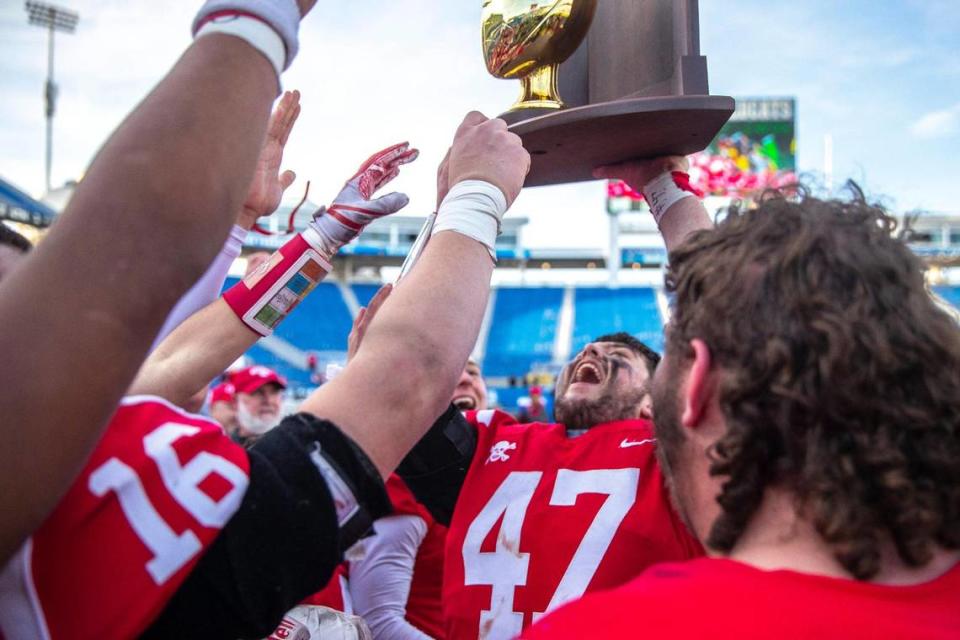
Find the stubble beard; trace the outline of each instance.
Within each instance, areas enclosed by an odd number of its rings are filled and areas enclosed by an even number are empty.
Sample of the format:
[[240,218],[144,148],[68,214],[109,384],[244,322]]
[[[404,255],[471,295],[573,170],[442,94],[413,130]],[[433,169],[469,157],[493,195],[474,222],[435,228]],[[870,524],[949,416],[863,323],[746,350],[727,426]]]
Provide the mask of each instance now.
[[599,424],[622,420],[634,419],[638,416],[643,399],[649,394],[646,385],[634,390],[618,391],[606,383],[607,387],[599,397],[593,399],[583,398],[573,399],[561,398],[555,401],[555,414],[557,421],[565,426],[568,430],[579,431],[587,430]]
[[675,378],[665,371],[666,383],[652,385],[651,393],[654,413],[654,432],[657,441],[656,455],[673,508],[691,533],[694,534],[695,530],[680,495],[677,471],[684,464],[679,459],[684,437],[681,431],[677,396],[670,393],[678,389]]

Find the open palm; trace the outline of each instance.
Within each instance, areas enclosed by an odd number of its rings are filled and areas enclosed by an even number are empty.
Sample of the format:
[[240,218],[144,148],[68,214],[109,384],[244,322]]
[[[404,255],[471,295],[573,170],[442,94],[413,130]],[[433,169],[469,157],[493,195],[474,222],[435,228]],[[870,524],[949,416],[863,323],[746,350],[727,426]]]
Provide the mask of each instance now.
[[251,227],[258,218],[273,213],[279,205],[284,191],[295,181],[295,173],[288,170],[280,173],[284,147],[300,112],[299,91],[285,92],[271,118],[266,136],[243,208],[242,217],[244,226]]

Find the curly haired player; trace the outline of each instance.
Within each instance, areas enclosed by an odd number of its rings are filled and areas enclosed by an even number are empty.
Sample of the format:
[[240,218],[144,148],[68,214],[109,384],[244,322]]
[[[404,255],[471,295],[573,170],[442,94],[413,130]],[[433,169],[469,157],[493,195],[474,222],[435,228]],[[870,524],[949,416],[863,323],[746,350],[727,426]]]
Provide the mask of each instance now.
[[925,290],[922,263],[894,233],[896,222],[856,191],[849,202],[769,197],[754,211],[733,210],[715,229],[696,234],[672,253],[666,283],[675,300],[664,358],[652,384],[659,454],[678,508],[713,557],[682,564],[659,565],[619,590],[582,599],[548,617],[524,636],[530,638],[626,637],[642,624],[644,635],[677,638],[957,638],[960,634],[960,330]]

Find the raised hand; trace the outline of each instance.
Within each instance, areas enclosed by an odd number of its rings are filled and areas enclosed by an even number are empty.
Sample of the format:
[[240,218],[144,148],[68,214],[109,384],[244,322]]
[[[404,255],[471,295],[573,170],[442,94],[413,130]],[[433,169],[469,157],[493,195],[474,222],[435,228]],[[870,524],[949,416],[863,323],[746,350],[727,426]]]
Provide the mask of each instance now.
[[502,119],[488,119],[480,112],[469,112],[459,127],[449,154],[447,183],[449,187],[465,180],[483,180],[496,186],[503,192],[509,207],[520,192],[530,167],[530,156],[523,147],[520,137],[508,131],[507,125]]
[[410,148],[409,143],[404,142],[389,147],[371,156],[348,181],[329,207],[321,207],[315,214],[310,226],[321,235],[332,253],[358,235],[366,225],[378,218],[395,213],[407,205],[410,199],[404,194],[396,191],[372,200],[374,193],[398,175],[401,166],[415,160],[419,154],[419,150]]
[[294,172],[289,170],[279,173],[284,149],[292,129],[300,113],[300,91],[284,92],[277,107],[272,115],[250,187],[238,219],[238,224],[248,229],[252,228],[256,223],[258,218],[269,215],[275,211],[279,205],[284,192],[294,181],[296,176]]
[[639,193],[649,182],[663,173],[676,171],[687,172],[690,164],[684,156],[665,156],[648,160],[639,160],[629,161],[617,164],[598,167],[593,172],[593,177],[597,178],[616,179],[622,180]]

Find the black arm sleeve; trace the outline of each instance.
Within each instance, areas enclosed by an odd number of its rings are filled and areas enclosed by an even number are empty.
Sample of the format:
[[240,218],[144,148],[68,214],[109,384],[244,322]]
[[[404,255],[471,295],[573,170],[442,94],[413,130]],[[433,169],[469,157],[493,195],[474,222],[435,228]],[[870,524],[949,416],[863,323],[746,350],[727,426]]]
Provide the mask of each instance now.
[[444,525],[449,525],[458,496],[477,447],[477,433],[455,406],[451,405],[404,459],[397,469],[397,474],[402,478],[418,500],[428,509],[435,520]]
[[[303,413],[288,417],[249,449],[250,483],[241,505],[143,638],[213,639],[264,638],[274,630],[285,612],[325,585],[342,558],[342,552],[368,530],[373,520],[390,513],[391,507],[380,474],[359,447],[331,423]],[[322,453],[327,468],[333,468],[360,506],[351,519],[340,518],[330,489],[314,458]]]

